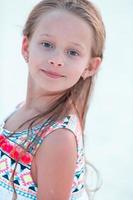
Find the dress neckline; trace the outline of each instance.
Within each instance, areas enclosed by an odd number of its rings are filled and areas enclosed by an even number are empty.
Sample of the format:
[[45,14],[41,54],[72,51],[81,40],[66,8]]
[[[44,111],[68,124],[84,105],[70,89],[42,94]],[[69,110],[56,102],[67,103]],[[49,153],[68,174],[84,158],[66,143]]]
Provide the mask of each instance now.
[[[5,123],[5,122],[4,120],[0,126],[0,130],[1,130],[9,134],[9,133],[11,134],[14,132],[9,130],[5,128],[4,129]],[[36,125],[32,127],[32,131],[36,131],[37,130],[47,121],[49,120],[44,120],[43,123],[39,124]],[[28,128],[20,131],[15,131],[16,134],[21,134],[19,133],[23,134],[21,133],[27,133],[28,132]],[[29,132],[31,132],[31,129],[29,129]]]
[[[20,103],[19,103],[11,113],[10,112],[8,116],[6,116],[6,117],[3,121],[2,119],[2,123],[0,125],[0,132],[5,132],[7,134],[11,134],[14,132],[9,130],[5,128],[4,129],[7,120],[20,108],[24,105],[24,101]],[[40,128],[42,127],[40,126],[45,126],[45,122],[47,124],[50,119],[50,117],[45,119],[44,119],[42,123],[37,124],[32,127],[32,131],[30,128],[29,131],[29,132],[36,131]],[[15,131],[15,134],[24,134],[28,132],[28,128],[25,129],[20,131]],[[66,117],[70,117],[74,115],[73,111],[72,113],[70,113],[64,117],[64,121]]]
[[[6,128],[4,128],[7,120],[20,108],[23,106],[24,102],[24,101],[20,103],[19,103],[11,113],[9,113],[9,115],[4,118],[5,119],[1,121],[3,122],[0,124],[0,132],[4,131],[5,132],[8,134],[10,133],[11,134],[14,132],[12,131],[11,131]],[[43,124],[49,121],[49,117],[48,119],[44,119],[42,123],[38,124],[33,126],[32,129],[32,131],[35,131],[39,129]],[[29,132],[28,131],[28,129],[27,127],[26,129],[19,131],[15,131],[16,134],[25,133]],[[31,130],[29,130],[30,133],[31,131]]]

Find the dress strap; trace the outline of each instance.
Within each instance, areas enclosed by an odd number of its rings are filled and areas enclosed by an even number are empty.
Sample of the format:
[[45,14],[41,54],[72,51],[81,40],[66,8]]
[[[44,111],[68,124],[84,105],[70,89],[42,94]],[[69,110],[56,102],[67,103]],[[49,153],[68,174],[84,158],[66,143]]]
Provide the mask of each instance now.
[[45,125],[41,130],[41,135],[40,132],[36,133],[36,136],[34,137],[34,141],[32,141],[32,144],[30,146],[30,153],[32,153],[34,155],[37,151],[37,150],[41,144],[45,139],[47,137],[51,134],[54,130],[62,128],[69,129],[75,137],[77,146],[77,150],[83,145],[80,145],[80,142],[82,142],[82,133],[78,117],[75,115],[71,114],[67,116],[63,119],[63,120],[55,122],[47,129],[46,129]]

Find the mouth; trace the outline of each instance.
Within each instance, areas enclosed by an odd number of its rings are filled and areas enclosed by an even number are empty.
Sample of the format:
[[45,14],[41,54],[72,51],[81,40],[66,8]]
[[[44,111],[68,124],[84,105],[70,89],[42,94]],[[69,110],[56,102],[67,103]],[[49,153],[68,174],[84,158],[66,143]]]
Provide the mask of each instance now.
[[65,77],[63,75],[59,74],[58,74],[55,72],[47,71],[43,69],[40,70],[42,71],[48,76],[52,78],[58,78]]

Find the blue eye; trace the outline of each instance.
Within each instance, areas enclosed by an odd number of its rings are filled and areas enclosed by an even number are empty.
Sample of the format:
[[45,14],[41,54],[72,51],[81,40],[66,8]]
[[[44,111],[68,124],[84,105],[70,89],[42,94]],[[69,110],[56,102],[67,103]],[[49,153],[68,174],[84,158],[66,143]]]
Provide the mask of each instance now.
[[79,53],[78,52],[74,50],[70,50],[69,53],[70,56],[79,56]]
[[43,47],[48,48],[53,48],[53,45],[51,43],[47,42],[42,42],[41,45],[42,43]]

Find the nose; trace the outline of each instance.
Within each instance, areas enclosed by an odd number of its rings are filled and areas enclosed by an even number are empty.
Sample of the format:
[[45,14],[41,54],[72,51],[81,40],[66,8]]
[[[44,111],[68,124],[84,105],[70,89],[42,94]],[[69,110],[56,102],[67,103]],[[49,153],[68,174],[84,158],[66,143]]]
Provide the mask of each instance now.
[[60,55],[56,56],[52,56],[54,57],[48,59],[48,64],[49,64],[56,67],[63,67],[64,65],[63,58],[62,60],[61,55],[59,56]]
[[48,62],[48,64],[58,67],[58,66],[61,67],[65,65],[63,64],[65,63],[56,61],[53,59],[49,59]]

